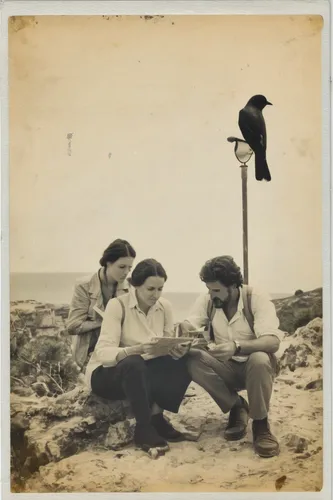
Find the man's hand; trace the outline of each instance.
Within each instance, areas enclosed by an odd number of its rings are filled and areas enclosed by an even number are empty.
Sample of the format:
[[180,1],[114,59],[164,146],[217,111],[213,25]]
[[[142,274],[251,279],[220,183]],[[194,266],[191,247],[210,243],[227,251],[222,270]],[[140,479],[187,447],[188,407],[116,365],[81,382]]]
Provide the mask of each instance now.
[[208,344],[207,340],[203,338],[196,338],[192,341],[191,346],[191,350],[192,348],[201,349],[206,348]]
[[221,344],[213,346],[210,346],[209,352],[212,356],[221,361],[227,360],[231,358],[235,353],[236,347],[235,343],[232,341],[228,341]]
[[188,337],[192,337],[197,333],[198,333],[197,329],[190,323],[188,321],[184,321],[181,323],[179,323],[180,332],[180,336]]

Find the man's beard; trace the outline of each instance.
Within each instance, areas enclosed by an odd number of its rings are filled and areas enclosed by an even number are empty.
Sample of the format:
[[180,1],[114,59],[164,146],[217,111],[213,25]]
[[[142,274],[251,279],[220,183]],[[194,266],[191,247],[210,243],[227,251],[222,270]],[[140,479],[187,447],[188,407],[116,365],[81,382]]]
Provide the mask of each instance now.
[[225,301],[223,301],[217,297],[216,296],[213,300],[214,307],[217,309],[221,308],[225,305]]
[[230,290],[228,290],[228,296],[223,300],[217,297],[214,297],[213,300],[213,304],[216,309],[222,308],[226,306],[230,301],[231,299],[231,295],[232,295]]

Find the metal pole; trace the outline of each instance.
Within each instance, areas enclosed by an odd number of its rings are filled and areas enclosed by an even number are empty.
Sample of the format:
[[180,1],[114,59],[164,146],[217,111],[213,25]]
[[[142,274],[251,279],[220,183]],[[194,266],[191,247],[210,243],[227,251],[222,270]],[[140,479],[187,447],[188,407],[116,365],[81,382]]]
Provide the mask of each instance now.
[[243,254],[244,284],[249,284],[248,255],[248,223],[247,200],[247,165],[243,164],[241,167],[242,189],[242,200],[243,222]]

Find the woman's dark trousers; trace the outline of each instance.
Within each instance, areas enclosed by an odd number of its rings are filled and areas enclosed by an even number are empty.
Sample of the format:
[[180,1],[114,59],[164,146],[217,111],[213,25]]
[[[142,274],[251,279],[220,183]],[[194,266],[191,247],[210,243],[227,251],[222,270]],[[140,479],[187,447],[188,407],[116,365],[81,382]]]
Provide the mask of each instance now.
[[100,366],[93,371],[91,381],[92,391],[99,396],[111,400],[129,400],[135,418],[138,424],[146,424],[150,423],[152,403],[156,403],[159,407],[170,412],[177,413],[191,379],[186,366],[186,357],[175,360],[169,356],[163,356],[145,362],[140,355],[130,355],[122,360],[114,367],[107,367]]

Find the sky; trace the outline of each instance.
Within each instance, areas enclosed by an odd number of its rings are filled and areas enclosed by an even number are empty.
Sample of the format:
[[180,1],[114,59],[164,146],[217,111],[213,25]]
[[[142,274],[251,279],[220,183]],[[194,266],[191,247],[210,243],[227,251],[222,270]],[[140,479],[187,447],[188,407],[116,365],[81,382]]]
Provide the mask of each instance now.
[[269,183],[255,181],[254,159],[250,159],[248,171],[249,282],[275,293],[292,292],[299,288],[308,290],[322,285],[321,70],[321,16],[167,16],[163,18],[82,16],[38,16],[13,20],[9,27],[10,183],[10,272],[88,272],[96,270],[103,251],[115,238],[127,238],[137,251],[137,261],[152,256],[164,265],[169,278],[165,289],[169,291],[201,291],[203,286],[198,276],[202,264],[212,256],[228,254],[242,267],[242,220],[241,171],[227,136],[241,136],[238,126],[238,112],[253,94],[263,93],[273,105],[264,109],[267,131],[267,158],[273,181]]

